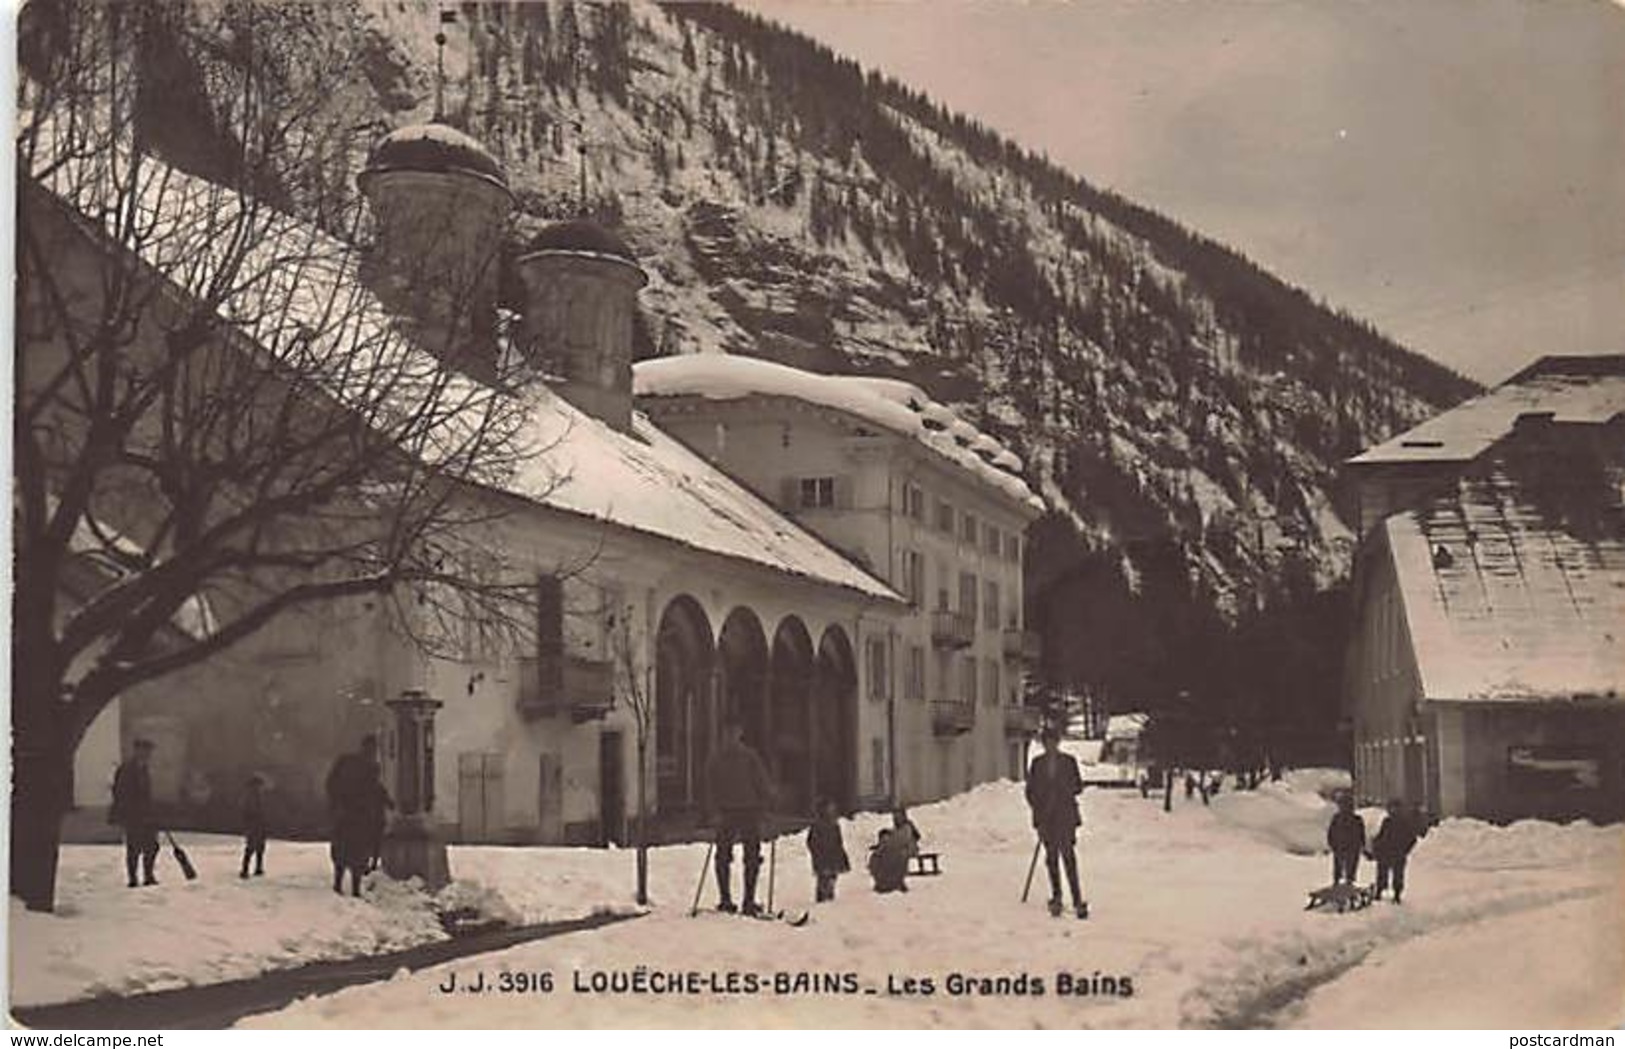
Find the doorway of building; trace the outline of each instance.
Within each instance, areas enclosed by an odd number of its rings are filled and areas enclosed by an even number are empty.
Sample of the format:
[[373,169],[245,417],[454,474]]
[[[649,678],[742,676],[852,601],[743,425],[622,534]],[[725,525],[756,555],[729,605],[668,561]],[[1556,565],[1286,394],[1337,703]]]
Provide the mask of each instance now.
[[625,825],[625,794],[624,783],[623,732],[605,732],[600,735],[599,773],[600,823],[600,845],[626,844]]
[[503,755],[499,753],[465,752],[458,754],[458,831],[460,840],[467,842],[486,842],[499,840],[503,829]]

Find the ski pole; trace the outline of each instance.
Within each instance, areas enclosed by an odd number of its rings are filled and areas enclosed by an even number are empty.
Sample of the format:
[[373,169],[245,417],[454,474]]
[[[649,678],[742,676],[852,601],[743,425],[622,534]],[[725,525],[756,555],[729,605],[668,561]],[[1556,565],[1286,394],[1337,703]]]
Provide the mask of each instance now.
[[690,912],[690,918],[697,915],[706,875],[711,865],[715,841],[707,843],[707,849],[697,883],[693,901]]
[[776,865],[776,835],[770,841],[769,872],[767,899],[767,914],[774,914],[774,896]]
[[1025,904],[1029,899],[1031,886],[1034,876],[1041,846],[1041,839],[1035,844],[1026,878],[1023,894],[1020,901]]

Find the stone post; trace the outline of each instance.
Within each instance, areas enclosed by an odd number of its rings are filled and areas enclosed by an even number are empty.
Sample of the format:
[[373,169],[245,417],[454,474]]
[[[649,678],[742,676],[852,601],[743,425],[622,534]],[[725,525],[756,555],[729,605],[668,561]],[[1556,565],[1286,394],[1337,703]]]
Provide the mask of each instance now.
[[435,758],[434,749],[434,715],[443,704],[419,690],[410,689],[385,703],[395,715],[395,753],[393,795],[397,809],[383,843],[383,868],[390,877],[402,880],[418,876],[430,892],[438,891],[451,881],[446,846],[434,829],[431,817],[434,799]]

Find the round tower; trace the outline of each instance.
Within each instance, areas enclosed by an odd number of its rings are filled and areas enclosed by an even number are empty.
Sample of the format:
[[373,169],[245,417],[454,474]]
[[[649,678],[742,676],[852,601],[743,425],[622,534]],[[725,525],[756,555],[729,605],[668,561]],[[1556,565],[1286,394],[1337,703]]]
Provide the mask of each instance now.
[[478,372],[489,372],[495,365],[494,325],[499,255],[503,230],[514,201],[503,167],[479,142],[450,126],[432,123],[400,127],[376,143],[357,181],[372,210],[377,234],[376,251],[364,275],[388,307],[417,321],[420,339],[431,349]]
[[583,219],[551,225],[537,235],[517,261],[524,288],[524,307],[519,344],[531,365],[539,369],[576,406],[622,431],[629,429],[632,410],[631,372],[633,323],[637,294],[648,279],[625,242],[597,224]]

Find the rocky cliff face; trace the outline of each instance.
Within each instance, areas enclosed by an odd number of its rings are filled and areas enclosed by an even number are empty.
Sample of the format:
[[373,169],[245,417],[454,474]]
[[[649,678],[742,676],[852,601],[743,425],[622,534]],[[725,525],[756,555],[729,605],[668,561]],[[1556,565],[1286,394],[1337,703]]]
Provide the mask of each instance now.
[[863,72],[814,43],[726,7],[496,3],[449,6],[394,1],[327,6],[320,15],[356,42],[345,97],[384,128],[433,116],[439,31],[444,31],[444,119],[484,141],[504,161],[521,204],[516,241],[549,219],[584,210],[619,228],[651,274],[639,327],[640,354],[723,352],[759,355],[809,368],[891,375],[914,381],[1023,453],[1030,482],[1054,508],[1032,543],[1032,594],[1086,577],[1130,598],[1145,592],[1146,572],[1177,581],[1171,592],[1230,621],[1288,592],[1333,582],[1347,566],[1352,536],[1331,507],[1340,459],[1470,394],[1473,385],[1267,275],[1234,253],[1057,168],[898,84]]

